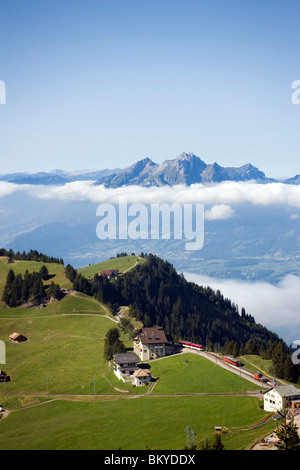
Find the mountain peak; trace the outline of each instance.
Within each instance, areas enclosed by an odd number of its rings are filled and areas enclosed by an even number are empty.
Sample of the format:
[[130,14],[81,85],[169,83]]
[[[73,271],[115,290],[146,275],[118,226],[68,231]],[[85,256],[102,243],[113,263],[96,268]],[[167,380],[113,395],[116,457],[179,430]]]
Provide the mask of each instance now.
[[181,154],[177,156],[174,160],[170,160],[175,162],[178,161],[199,161],[203,162],[200,157],[195,155],[194,153],[190,152],[182,152]]
[[222,167],[216,162],[207,165],[202,159],[191,152],[183,152],[174,159],[166,160],[160,164],[156,164],[149,158],[145,158],[135,163],[120,173],[99,180],[94,184],[103,184],[107,187],[119,187],[125,185],[154,186],[172,186],[180,184],[190,185],[200,183],[218,182],[231,180],[238,181],[258,180],[262,182],[270,181],[265,174],[249,163],[238,168],[232,167]]
[[195,156],[197,155],[195,155],[191,152],[182,152],[176,159],[176,160],[183,159],[191,159],[197,157],[195,158],[200,158]]

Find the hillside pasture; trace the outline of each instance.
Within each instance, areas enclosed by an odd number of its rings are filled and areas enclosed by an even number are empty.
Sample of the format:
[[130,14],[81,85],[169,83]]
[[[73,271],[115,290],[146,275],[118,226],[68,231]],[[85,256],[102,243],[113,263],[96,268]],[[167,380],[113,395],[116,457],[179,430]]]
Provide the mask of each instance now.
[[[55,315],[25,316],[6,318],[1,317],[0,339],[6,342],[6,359],[5,370],[11,377],[11,382],[5,383],[0,383],[0,391],[10,393],[95,393],[104,392],[110,388],[103,376],[109,369],[103,358],[104,339],[107,330],[115,325],[108,317],[91,314],[65,314],[59,315],[56,311]],[[8,338],[14,331],[18,331],[29,339],[25,343],[19,344],[11,343]]]
[[77,271],[87,278],[93,278],[95,274],[99,274],[102,270],[117,269],[119,270],[119,273],[123,273],[128,270],[134,267],[137,263],[141,263],[145,262],[145,258],[140,258],[137,256],[123,256],[121,257],[117,257],[79,269]]
[[257,390],[258,386],[225,369],[206,359],[200,355],[192,353],[186,353],[167,357],[160,360],[150,361],[152,376],[158,379],[154,391],[155,394],[167,394],[172,393],[177,394],[200,393],[242,393],[253,390]]
[[45,285],[49,285],[52,281],[56,284],[59,284],[61,288],[72,288],[72,283],[65,277],[65,268],[63,265],[54,263],[47,263],[32,261],[13,260],[12,262],[8,262],[8,257],[0,257],[0,305],[1,303],[2,293],[6,282],[7,274],[11,268],[16,274],[24,274],[27,269],[30,272],[39,272],[42,266],[44,265],[47,267],[49,274],[49,279],[43,282]]
[[[232,431],[223,436],[226,449],[243,449],[274,425],[268,422],[263,429],[247,429],[266,416],[257,398],[242,396],[245,391],[252,390],[255,386],[198,355],[187,353],[148,362],[156,382],[151,394],[147,395],[148,387],[134,387],[130,384],[123,384],[114,374],[111,364],[106,362],[103,357],[105,335],[109,329],[116,326],[115,320],[106,307],[93,298],[71,290],[62,300],[47,304],[44,308],[9,308],[2,305],[0,309],[0,339],[6,343],[6,363],[3,368],[11,378],[10,382],[0,384],[1,403],[11,412],[5,419],[0,420],[1,443],[0,449],[127,449],[183,449],[186,444],[185,427],[189,426],[196,434],[196,444],[199,448],[205,438],[214,439],[214,425],[224,425]],[[9,268],[21,273],[37,271],[45,264],[52,275],[52,280],[64,287],[71,287],[62,265],[26,261],[17,261],[11,264],[2,258],[0,262],[0,286],[1,294]],[[16,344],[9,341],[9,335],[16,331],[28,338],[24,343]],[[118,270],[122,262],[124,271],[133,266],[137,260],[131,259],[128,263],[125,258],[116,258]],[[121,338],[129,350],[133,345],[123,333]],[[126,429],[120,431],[120,423],[126,423]],[[110,264],[102,268],[116,268]],[[232,397],[231,393],[237,393],[242,395]],[[228,396],[216,395],[224,393]]]
[[[99,450],[103,449],[142,450],[147,448],[154,450],[177,450],[184,449],[186,442],[186,427],[188,426],[196,433],[195,443],[199,449],[206,438],[214,440],[214,425],[224,425],[231,431],[221,437],[226,450],[244,448],[264,431],[246,429],[261,420],[263,415],[255,398],[231,397],[197,397],[142,397],[135,399],[124,399],[96,402],[77,402],[62,400],[57,400],[37,406],[12,413],[0,423],[1,433],[0,449],[61,450]],[[271,429],[272,423],[267,423],[265,429]],[[120,423],[126,423],[126,427],[120,427]]]

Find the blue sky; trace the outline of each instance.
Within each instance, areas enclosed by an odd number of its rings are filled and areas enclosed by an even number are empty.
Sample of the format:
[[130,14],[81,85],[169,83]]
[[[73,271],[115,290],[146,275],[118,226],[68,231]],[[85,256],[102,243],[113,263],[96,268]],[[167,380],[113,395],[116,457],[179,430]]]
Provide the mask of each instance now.
[[6,105],[0,105],[0,139],[1,173],[21,171],[49,171],[55,168],[66,170],[125,167],[147,156],[158,163],[177,156],[183,151],[195,153],[208,163],[216,161],[223,166],[238,166],[250,162],[273,177],[293,176],[300,173],[300,106],[291,103],[292,81],[300,79],[299,60],[299,27],[300,3],[295,0],[243,1],[239,0],[36,0],[0,1],[0,79],[6,83]]

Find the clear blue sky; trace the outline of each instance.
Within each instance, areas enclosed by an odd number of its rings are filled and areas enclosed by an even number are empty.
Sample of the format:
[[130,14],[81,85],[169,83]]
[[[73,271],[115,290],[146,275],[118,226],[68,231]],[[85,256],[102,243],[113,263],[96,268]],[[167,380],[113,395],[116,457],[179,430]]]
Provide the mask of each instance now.
[[124,167],[148,156],[158,163],[184,152],[193,152],[208,163],[216,162],[225,166],[237,166],[251,162],[272,177],[300,174],[300,105],[291,104],[292,82],[300,78],[299,57],[300,31],[300,2],[295,0],[74,0],[12,0],[0,2],[0,79],[6,83],[6,105],[0,105],[0,173],[20,171],[47,171],[57,168],[65,170]]

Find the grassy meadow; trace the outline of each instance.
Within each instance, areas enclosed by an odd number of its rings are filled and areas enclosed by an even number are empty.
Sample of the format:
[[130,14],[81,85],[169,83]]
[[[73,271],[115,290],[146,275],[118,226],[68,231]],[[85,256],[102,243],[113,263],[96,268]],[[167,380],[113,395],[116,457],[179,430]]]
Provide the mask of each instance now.
[[191,353],[186,353],[175,356],[171,356],[161,360],[151,361],[151,368],[152,376],[158,379],[154,389],[154,394],[167,394],[171,392],[176,394],[201,393],[241,393],[258,389],[256,385],[226,370],[212,362],[198,355]]
[[[80,402],[57,400],[11,413],[1,424],[1,434],[0,449],[35,449],[112,450],[116,449],[131,450],[149,449],[154,450],[177,450],[184,449],[186,442],[185,428],[189,426],[196,434],[195,443],[199,449],[205,438],[214,439],[214,425],[224,425],[231,431],[221,436],[226,449],[242,449],[265,431],[247,429],[262,418],[263,414],[255,398],[232,397],[228,396],[216,397],[149,397],[131,399],[124,399],[96,402]],[[273,429],[268,422],[263,430]],[[126,426],[119,425],[126,422]]]
[[2,293],[6,282],[6,278],[9,270],[12,269],[14,270],[15,274],[24,274],[27,269],[30,272],[40,271],[41,268],[44,264],[47,268],[50,276],[49,280],[45,281],[45,285],[49,284],[53,281],[61,287],[67,288],[71,288],[72,286],[71,282],[66,278],[65,274],[65,270],[64,266],[59,264],[53,263],[45,263],[33,261],[14,260],[13,262],[8,263],[8,257],[0,257],[0,304],[1,302]]
[[[183,449],[185,445],[185,427],[190,426],[196,434],[195,444],[199,447],[206,437],[213,439],[215,425],[223,425],[231,430],[221,437],[226,449],[242,449],[273,427],[274,423],[268,423],[261,428],[247,429],[266,416],[257,397],[234,396],[230,393],[242,393],[256,388],[253,384],[192,353],[177,355],[148,363],[157,382],[149,395],[147,387],[134,387],[130,384],[124,384],[115,377],[111,366],[103,358],[104,340],[107,330],[117,326],[111,313],[96,300],[83,294],[72,292],[59,301],[55,301],[42,308],[8,308],[1,304],[0,309],[0,339],[6,343],[6,364],[1,367],[12,377],[10,382],[0,384],[0,403],[10,412],[5,419],[0,419],[0,449],[126,449],[131,450],[146,449]],[[43,263],[20,261],[9,265],[3,257],[0,261],[0,296],[4,285],[8,269],[12,268],[17,272],[39,270]],[[71,287],[65,276],[63,265],[46,264],[53,281],[64,287]],[[9,342],[9,335],[16,331],[26,336],[29,340],[20,344]],[[131,257],[130,263],[123,258],[114,258],[119,265],[134,266],[136,259]],[[121,337],[128,349],[133,345],[123,333]],[[126,427],[120,428],[120,423],[126,423]],[[229,394],[220,396],[206,394]]]
[[94,277],[94,275],[99,273],[102,271],[100,270],[118,269],[121,274],[128,270],[134,267],[137,263],[141,263],[145,262],[145,258],[140,258],[137,256],[123,256],[114,258],[82,268],[77,271],[86,277]]

